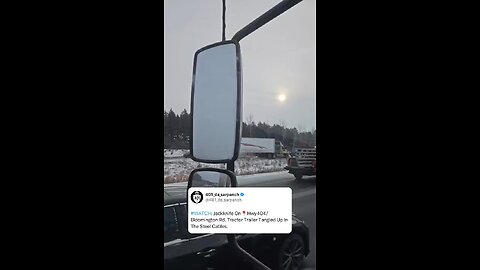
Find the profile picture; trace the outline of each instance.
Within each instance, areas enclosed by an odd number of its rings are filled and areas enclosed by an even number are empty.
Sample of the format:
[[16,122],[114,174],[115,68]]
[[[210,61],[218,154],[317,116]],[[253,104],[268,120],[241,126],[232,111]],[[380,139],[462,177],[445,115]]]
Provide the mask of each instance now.
[[196,203],[200,203],[203,199],[203,194],[199,191],[195,191],[191,194],[191,198],[192,202]]

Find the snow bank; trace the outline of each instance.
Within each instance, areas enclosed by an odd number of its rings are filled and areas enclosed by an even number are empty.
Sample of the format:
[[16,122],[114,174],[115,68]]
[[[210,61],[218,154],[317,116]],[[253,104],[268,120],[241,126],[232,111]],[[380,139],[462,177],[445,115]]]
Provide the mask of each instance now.
[[[209,164],[196,162],[188,158],[184,158],[183,156],[180,158],[164,159],[164,183],[172,183],[188,181],[188,178],[191,171],[196,168],[203,168],[207,167],[214,168],[226,168],[225,164]],[[283,171],[286,164],[286,158],[269,159],[254,157],[240,157],[235,163],[235,175],[247,175],[270,172]]]
[[164,149],[164,158],[170,158],[183,157],[183,155],[189,152],[189,150],[181,149]]

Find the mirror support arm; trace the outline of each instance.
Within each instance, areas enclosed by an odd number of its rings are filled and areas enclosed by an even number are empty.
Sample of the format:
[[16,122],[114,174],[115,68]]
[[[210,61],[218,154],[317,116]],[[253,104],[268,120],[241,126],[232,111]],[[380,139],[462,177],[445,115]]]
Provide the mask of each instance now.
[[227,237],[228,241],[232,246],[237,253],[247,260],[253,263],[256,268],[260,270],[271,270],[271,269],[247,252],[239,246],[234,234],[227,234]]
[[227,170],[232,171],[230,172],[234,173],[234,161],[230,161],[232,162],[228,162],[227,165]]
[[[227,239],[229,243],[236,252],[245,259],[253,264],[257,269],[262,270],[271,270],[270,268],[265,265],[260,261],[243,249],[239,246],[234,234],[227,234]],[[234,170],[234,161],[232,161],[227,163],[227,170],[230,170],[233,174]]]
[[236,40],[238,42],[246,36],[250,34],[262,26],[275,18],[303,0],[284,0],[263,14],[259,17],[237,32],[232,38],[232,40]]

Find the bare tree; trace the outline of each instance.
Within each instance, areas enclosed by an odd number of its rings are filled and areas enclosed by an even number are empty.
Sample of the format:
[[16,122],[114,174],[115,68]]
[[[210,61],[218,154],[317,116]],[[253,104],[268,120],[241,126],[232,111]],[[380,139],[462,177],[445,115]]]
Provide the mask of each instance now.
[[317,128],[313,127],[311,129],[311,135],[312,133],[311,140],[311,144],[314,146],[316,146],[316,129]]
[[250,113],[249,116],[247,118],[247,124],[248,124],[250,128],[249,127],[250,131],[250,137],[252,137],[252,131],[253,121],[253,117]]
[[305,130],[304,126],[301,124],[299,124],[298,127],[298,131],[299,133],[303,133]]
[[286,142],[285,137],[287,128],[286,130],[285,120],[284,122],[284,120],[280,120],[280,125],[282,129],[281,128],[282,132],[282,142],[284,143]]

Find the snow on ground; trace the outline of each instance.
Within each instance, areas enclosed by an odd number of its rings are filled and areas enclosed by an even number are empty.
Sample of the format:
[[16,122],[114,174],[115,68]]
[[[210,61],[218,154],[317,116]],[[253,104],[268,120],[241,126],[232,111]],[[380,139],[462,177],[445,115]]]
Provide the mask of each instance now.
[[[260,182],[266,182],[277,181],[277,182],[277,183],[281,183],[282,181],[278,182],[278,181],[286,179],[286,182],[294,180],[294,177],[285,170],[281,171],[279,171],[273,172],[263,173],[248,175],[237,176],[237,182],[239,186],[247,186],[254,183],[258,184]],[[188,182],[177,182],[175,183],[165,183],[164,186],[186,186]]]
[[[225,168],[225,164],[211,164],[195,162],[189,158],[184,158],[182,153],[180,157],[170,154],[168,159],[164,159],[164,183],[171,183],[188,181],[189,174],[193,169],[209,167],[214,168]],[[247,175],[270,172],[283,171],[287,161],[285,158],[269,159],[254,157],[239,157],[235,163],[235,175]],[[172,152],[171,150],[167,150],[168,152]],[[172,158],[177,157],[179,158]]]
[[189,150],[181,149],[164,149],[164,158],[168,158],[183,157],[183,155],[189,152]]

